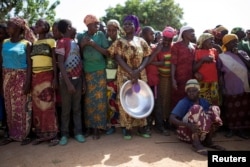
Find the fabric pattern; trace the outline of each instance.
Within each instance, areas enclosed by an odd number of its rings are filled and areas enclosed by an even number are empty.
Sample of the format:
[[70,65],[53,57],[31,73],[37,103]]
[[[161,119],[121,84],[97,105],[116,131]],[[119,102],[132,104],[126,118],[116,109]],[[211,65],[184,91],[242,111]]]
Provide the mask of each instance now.
[[[149,56],[151,52],[151,48],[148,45],[145,40],[139,37],[133,37],[135,38],[131,41],[127,41],[126,39],[122,38],[121,38],[117,40],[110,46],[108,50],[111,56],[111,57],[115,57],[115,55],[119,55],[132,69],[137,69],[140,65],[144,57]],[[135,126],[145,126],[146,124],[146,119],[136,119],[129,116],[124,110],[121,105],[119,97],[119,93],[122,86],[126,81],[130,79],[128,74],[120,67],[122,66],[118,66],[117,76],[118,96],[118,103],[120,115],[120,123],[122,127],[127,127],[125,128],[130,129]],[[143,70],[140,75],[140,79],[146,82],[147,82],[146,70]]]
[[25,139],[28,135],[30,131],[31,123],[31,113],[27,111],[27,97],[23,92],[23,88],[26,78],[26,70],[4,69],[3,70],[3,79],[4,83],[3,84],[5,103],[6,114],[7,118],[8,132],[10,138],[17,141],[21,141]]

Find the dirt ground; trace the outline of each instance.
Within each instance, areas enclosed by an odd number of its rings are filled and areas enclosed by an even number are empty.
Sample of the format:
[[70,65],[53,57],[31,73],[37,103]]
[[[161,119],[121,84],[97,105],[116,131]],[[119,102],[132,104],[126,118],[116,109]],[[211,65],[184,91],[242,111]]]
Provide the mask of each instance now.
[[[177,139],[175,134],[171,131],[171,136],[163,136],[153,132],[151,139],[145,139],[134,134],[132,140],[128,141],[124,140],[120,129],[117,129],[116,133],[108,136],[108,135],[103,134],[99,140],[93,140],[91,136],[87,138],[85,143],[79,143],[72,138],[70,138],[69,143],[65,146],[58,145],[53,147],[48,147],[48,143],[42,143],[39,145],[34,146],[31,144],[25,146],[21,146],[19,142],[14,142],[4,146],[0,146],[0,166],[3,167],[105,167],[149,167],[166,167],[164,166],[173,167],[207,167],[207,157],[198,154],[191,150],[191,145],[181,142]],[[225,138],[222,132],[218,132],[214,139],[214,141],[229,150],[250,150],[250,140],[244,140],[236,136],[229,139]],[[0,140],[3,140],[2,136]]]

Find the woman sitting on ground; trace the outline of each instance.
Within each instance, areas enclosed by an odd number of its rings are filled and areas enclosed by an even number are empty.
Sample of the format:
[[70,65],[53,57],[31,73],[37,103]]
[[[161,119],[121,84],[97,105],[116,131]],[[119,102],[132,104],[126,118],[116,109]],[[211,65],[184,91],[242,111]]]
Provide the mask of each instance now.
[[218,127],[222,125],[222,121],[220,117],[220,110],[218,106],[214,106],[210,105],[208,101],[202,98],[199,98],[200,85],[196,79],[191,79],[186,82],[185,91],[187,94],[187,96],[180,100],[173,110],[170,116],[170,121],[173,125],[177,126],[177,135],[179,139],[186,142],[191,143],[193,147],[196,152],[202,155],[207,155],[207,149],[204,147],[207,147],[219,150],[225,150],[223,147],[216,145],[212,142],[212,137],[215,131]]

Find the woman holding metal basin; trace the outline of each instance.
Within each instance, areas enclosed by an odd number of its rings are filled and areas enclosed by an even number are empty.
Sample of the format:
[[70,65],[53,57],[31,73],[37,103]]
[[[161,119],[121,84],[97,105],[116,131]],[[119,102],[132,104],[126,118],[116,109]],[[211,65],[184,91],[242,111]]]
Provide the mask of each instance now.
[[119,96],[121,89],[125,82],[130,80],[133,86],[132,93],[140,92],[140,88],[138,80],[139,79],[143,81],[147,81],[146,73],[144,69],[148,61],[148,57],[151,53],[151,49],[148,45],[145,40],[137,36],[136,35],[139,30],[139,20],[137,16],[133,15],[129,15],[124,18],[123,23],[123,29],[126,35],[118,39],[110,46],[108,50],[111,56],[117,61],[118,65],[117,76],[118,98],[118,103],[120,114],[120,123],[123,128],[123,134],[124,139],[128,140],[132,138],[131,132],[133,127],[138,127],[137,134],[142,137],[147,138],[151,137],[146,132],[145,128],[146,122],[146,118],[140,118],[140,119],[133,117],[126,112],[122,106],[120,96]]

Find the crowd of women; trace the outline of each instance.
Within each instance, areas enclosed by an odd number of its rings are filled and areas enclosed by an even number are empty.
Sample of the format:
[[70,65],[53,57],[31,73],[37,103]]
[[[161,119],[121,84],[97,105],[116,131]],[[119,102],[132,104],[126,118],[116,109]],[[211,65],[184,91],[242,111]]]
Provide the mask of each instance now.
[[[219,124],[223,124],[229,129],[225,136],[230,137],[236,134],[241,137],[247,139],[246,130],[250,128],[250,97],[249,93],[250,65],[250,30],[245,31],[242,27],[237,27],[230,31],[222,25],[206,30],[196,39],[194,27],[184,26],[177,30],[173,27],[167,26],[161,31],[157,31],[151,26],[140,27],[139,18],[134,15],[128,15],[122,21],[122,28],[118,20],[111,19],[106,24],[102,22],[94,15],[86,15],[83,21],[88,29],[78,34],[70,20],[62,19],[55,22],[52,27],[45,19],[39,19],[31,29],[23,18],[16,17],[9,19],[6,24],[1,24],[0,29],[1,55],[1,127],[6,121],[7,133],[6,139],[2,141],[0,145],[5,145],[13,141],[20,141],[22,146],[31,143],[35,145],[48,140],[50,146],[67,144],[71,135],[79,142],[85,142],[85,137],[91,135],[94,140],[98,140],[104,131],[107,135],[114,133],[117,127],[121,127],[124,139],[128,140],[132,138],[133,128],[137,128],[136,134],[144,138],[150,138],[152,129],[161,134],[168,136],[171,125],[181,125],[175,119],[181,119],[176,111],[183,107],[179,102],[189,93],[190,79],[195,79],[199,85],[195,82],[191,83],[199,92],[199,96],[209,102],[205,104],[219,106],[222,120]],[[129,79],[135,84],[139,79],[145,81],[151,87],[155,101],[155,105],[151,115],[146,118],[140,119],[134,118],[127,114],[120,103],[119,92],[123,84]],[[157,39],[155,32],[158,32]]]

